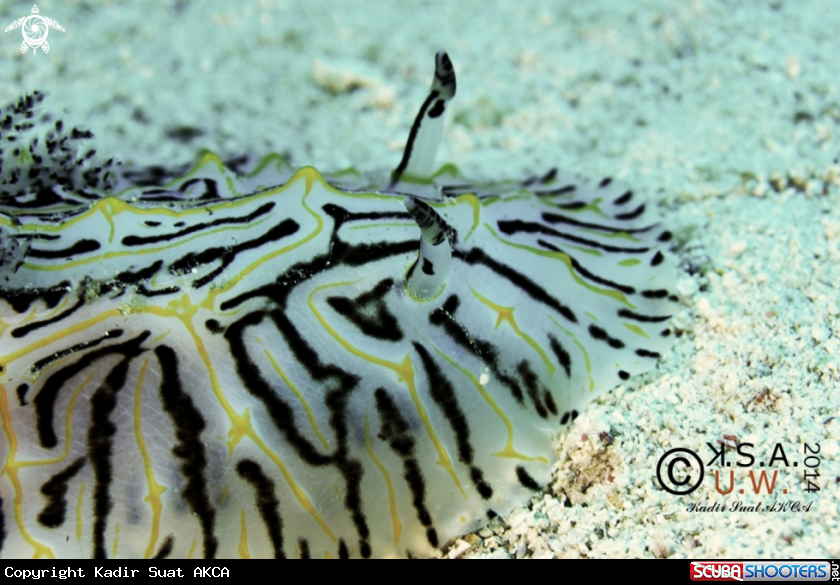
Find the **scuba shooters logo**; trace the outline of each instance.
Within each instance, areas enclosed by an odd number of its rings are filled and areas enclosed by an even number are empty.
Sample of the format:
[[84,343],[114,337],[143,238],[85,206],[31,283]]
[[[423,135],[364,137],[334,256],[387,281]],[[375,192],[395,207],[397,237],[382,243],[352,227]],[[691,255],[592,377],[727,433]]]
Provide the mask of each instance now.
[[739,562],[712,562],[692,561],[691,567],[690,577],[692,581],[743,581],[744,570],[743,563]]
[[695,581],[790,581],[795,582],[830,581],[838,563],[825,561],[692,561],[690,567],[690,580]]

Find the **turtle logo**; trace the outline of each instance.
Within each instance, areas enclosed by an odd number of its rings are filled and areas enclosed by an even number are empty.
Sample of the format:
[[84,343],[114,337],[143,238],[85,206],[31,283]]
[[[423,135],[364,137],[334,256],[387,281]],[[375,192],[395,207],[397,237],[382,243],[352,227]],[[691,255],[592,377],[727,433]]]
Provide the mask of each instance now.
[[65,33],[65,29],[55,20],[40,15],[37,5],[32,6],[31,15],[13,21],[4,31],[7,32],[22,26],[23,43],[20,48],[22,53],[26,53],[28,47],[32,47],[34,55],[39,47],[46,53],[50,52],[47,40],[49,26]]

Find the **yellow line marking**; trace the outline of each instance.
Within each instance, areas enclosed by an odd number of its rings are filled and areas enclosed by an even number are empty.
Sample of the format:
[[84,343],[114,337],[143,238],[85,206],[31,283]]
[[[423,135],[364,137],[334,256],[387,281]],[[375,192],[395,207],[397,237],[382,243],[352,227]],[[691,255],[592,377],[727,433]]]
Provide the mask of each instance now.
[[78,493],[76,509],[76,532],[77,540],[81,541],[83,533],[83,499],[85,487],[85,482],[82,482]]
[[598,257],[602,257],[602,252],[599,250],[593,248],[589,248],[575,245],[570,245],[569,248],[584,253],[594,256]]
[[[213,311],[215,299],[217,296],[230,290],[261,265],[270,260],[304,245],[316,237],[323,231],[324,221],[321,216],[308,207],[305,200],[311,191],[313,180],[312,173],[320,178],[319,174],[313,168],[308,168],[311,173],[306,173],[307,169],[300,169],[284,188],[271,191],[281,192],[298,180],[306,179],[306,189],[300,203],[304,208],[317,222],[316,228],[309,234],[303,238],[285,247],[265,255],[238,272],[228,281],[224,285],[209,289],[207,297],[201,304],[204,308]],[[325,185],[322,178],[321,182]]]
[[484,225],[496,239],[505,244],[512,247],[528,251],[536,255],[554,259],[563,262],[567,267],[569,273],[575,281],[579,285],[594,293],[612,298],[632,309],[636,308],[621,291],[596,287],[586,282],[577,274],[572,265],[571,259],[566,253],[543,250],[520,244],[508,241],[500,237],[490,225],[485,223]]
[[368,229],[386,227],[394,227],[413,228],[417,226],[416,222],[372,222],[370,223],[365,223],[361,225],[352,225],[347,229]]
[[395,492],[390,475],[384,465],[375,454],[370,441],[368,416],[365,414],[365,441],[367,452],[384,477],[388,490],[389,499],[393,530],[394,537],[393,546],[396,547],[399,541],[402,529],[402,524],[399,517]]
[[564,207],[560,205],[551,205],[564,213],[569,213],[573,214],[578,213],[583,213],[587,211],[591,211],[605,219],[612,219],[600,209],[600,204],[604,199],[600,197],[596,197],[591,200],[591,203],[581,207],[571,208]]
[[0,473],[7,475],[14,490],[13,512],[17,526],[23,538],[34,549],[33,558],[47,557],[51,559],[55,558],[52,549],[32,538],[26,528],[23,516],[23,491],[18,474],[18,466],[14,460],[18,445],[17,438],[13,429],[9,410],[7,393],[4,385],[0,384],[0,419],[2,419],[3,427],[8,440],[9,449],[6,460]]
[[[51,319],[65,310],[73,298],[73,294],[67,294],[57,306],[52,309],[47,313],[40,318],[44,319]],[[31,318],[35,319],[34,310]]]
[[473,210],[473,224],[463,241],[466,242],[474,232],[479,225],[480,219],[480,213],[481,205],[477,196],[473,194],[462,194],[454,200],[458,203],[465,202],[472,206]]
[[285,383],[292,391],[301,403],[307,414],[311,427],[318,437],[325,449],[329,449],[329,443],[320,430],[315,416],[305,397],[296,386],[288,377],[277,362],[268,349],[264,349],[265,353],[275,369]]
[[637,325],[624,322],[622,322],[625,327],[631,331],[639,335],[649,339],[649,337],[643,329]]
[[626,239],[633,242],[638,242],[642,241],[640,238],[636,237],[629,233],[624,231],[612,232],[607,232],[595,229],[582,228],[578,227],[577,230],[581,232],[590,234],[607,239]]
[[118,555],[118,547],[119,541],[120,525],[117,521],[115,528],[115,534],[112,552],[112,558],[116,558]]
[[334,533],[312,504],[306,494],[297,483],[281,458],[272,450],[266,444],[251,426],[248,408],[242,415],[237,414],[224,395],[210,357],[201,338],[195,330],[192,321],[201,306],[192,303],[188,294],[183,294],[180,300],[174,298],[166,308],[151,306],[141,311],[165,317],[174,317],[180,320],[192,338],[197,351],[202,360],[210,378],[211,388],[217,400],[230,419],[231,427],[229,434],[228,448],[231,455],[235,446],[246,435],[268,456],[281,472],[299,505],[309,513],[331,540],[338,541]]
[[79,323],[40,339],[30,345],[10,354],[0,357],[0,363],[5,364],[8,370],[8,364],[30,353],[35,350],[45,347],[63,338],[78,332],[84,331],[109,318],[121,314],[118,309],[113,309],[104,312],[86,321]]
[[136,440],[143,459],[144,469],[149,491],[144,501],[149,502],[153,515],[149,542],[144,555],[145,560],[151,558],[159,535],[160,521],[162,509],[161,496],[168,488],[157,483],[152,467],[152,463],[143,436],[141,420],[141,400],[142,388],[148,361],[144,359],[135,389],[134,402],[134,427]]
[[248,547],[247,540],[247,531],[245,511],[243,507],[240,512],[240,524],[241,522],[240,538],[238,546],[238,552],[241,558],[246,559],[250,559],[251,557]]
[[505,426],[507,431],[507,438],[505,446],[501,451],[493,454],[494,456],[508,458],[514,458],[528,461],[537,460],[546,463],[549,461],[543,456],[532,457],[525,455],[517,451],[514,446],[514,429],[512,423],[503,410],[496,402],[492,396],[474,375],[442,351],[436,347],[432,346],[438,354],[468,377],[483,398],[501,420]]
[[560,325],[553,317],[549,316],[550,320],[561,330],[568,336],[570,337],[580,350],[584,357],[585,365],[589,380],[589,390],[592,391],[595,387],[594,380],[591,375],[592,370],[591,363],[588,353],[582,343],[577,338],[574,333]]
[[225,225],[212,230],[205,230],[166,245],[149,248],[141,248],[107,252],[97,255],[57,264],[35,264],[25,261],[22,266],[27,269],[39,271],[61,271],[79,266],[98,263],[114,258],[139,255],[155,254],[184,245],[194,240],[227,231],[239,231],[251,229],[266,221],[265,218],[243,225]]
[[337,283],[329,283],[315,288],[308,296],[308,304],[312,312],[327,332],[347,350],[354,355],[371,363],[391,369],[397,376],[397,380],[405,383],[407,387],[419,417],[423,423],[424,427],[438,454],[438,464],[448,473],[466,500],[466,495],[455,471],[449,456],[434,429],[427,413],[417,393],[414,380],[414,370],[410,355],[406,354],[402,363],[398,364],[366,353],[357,348],[342,337],[326,320],[316,307],[313,301],[314,295],[324,289],[355,284],[355,282],[341,282]]
[[548,371],[549,377],[553,377],[556,370],[556,366],[551,361],[546,353],[534,339],[520,330],[514,318],[514,307],[504,307],[493,302],[483,296],[470,286],[471,291],[480,301],[498,313],[498,317],[494,328],[498,329],[502,322],[508,322],[516,334],[520,337],[539,354]]
[[263,158],[253,171],[249,172],[245,176],[249,178],[256,176],[266,169],[270,164],[274,163],[274,170],[278,171],[282,171],[283,167],[285,167],[286,163],[285,159],[280,155],[276,153],[271,153],[263,157]]
[[18,468],[53,464],[64,460],[68,454],[72,440],[72,420],[75,403],[83,388],[89,383],[95,372],[91,372],[77,388],[74,392],[69,402],[67,412],[65,427],[65,446],[62,454],[55,458],[43,460],[23,461],[15,462]]

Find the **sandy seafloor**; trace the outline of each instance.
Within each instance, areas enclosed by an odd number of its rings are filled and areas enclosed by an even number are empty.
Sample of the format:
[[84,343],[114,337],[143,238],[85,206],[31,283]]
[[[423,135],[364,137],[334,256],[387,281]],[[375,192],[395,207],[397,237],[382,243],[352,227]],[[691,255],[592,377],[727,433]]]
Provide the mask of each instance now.
[[[523,178],[555,166],[586,175],[616,177],[653,201],[678,241],[680,312],[672,322],[679,338],[654,371],[621,386],[588,408],[557,444],[561,456],[554,485],[506,518],[455,544],[449,556],[763,558],[840,557],[840,193],[840,66],[837,59],[840,4],[817,0],[734,2],[649,0],[568,2],[404,1],[103,2],[43,0],[40,13],[58,20],[67,32],[50,31],[50,54],[20,54],[20,31],[0,34],[0,103],[37,88],[51,93],[44,107],[93,130],[99,152],[134,165],[191,163],[202,146],[223,155],[284,153],[294,165],[385,172],[397,164],[411,121],[429,86],[434,52],[445,47],[457,69],[458,95],[451,105],[439,162],[454,161],[467,176],[488,179]],[[756,455],[779,442],[801,462],[803,444],[820,445],[819,493],[804,494],[801,467],[780,473],[789,492],[778,501],[814,502],[808,512],[689,512],[688,502],[733,502],[736,496],[717,496],[709,479],[691,497],[675,497],[657,486],[656,461],[670,448],[687,447],[709,454],[706,442],[754,442]],[[2,1],[0,21],[7,23],[29,14],[31,3]],[[745,504],[769,503],[768,497],[743,496]]]

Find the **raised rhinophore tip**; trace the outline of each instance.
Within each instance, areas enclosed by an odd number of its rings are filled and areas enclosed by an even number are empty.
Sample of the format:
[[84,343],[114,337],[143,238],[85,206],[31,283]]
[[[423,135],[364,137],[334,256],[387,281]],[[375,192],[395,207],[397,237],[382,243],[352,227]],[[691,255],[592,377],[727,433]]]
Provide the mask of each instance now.
[[449,274],[451,259],[451,246],[447,236],[448,226],[438,213],[427,204],[411,196],[404,197],[404,205],[417,223],[421,231],[419,255],[416,261],[408,271],[406,283],[410,295],[419,300],[425,300],[430,299],[438,295],[444,287]]
[[447,102],[453,98],[456,92],[456,77],[452,63],[445,51],[439,51],[435,58],[435,73],[430,92],[417,114],[409,135],[401,162],[392,173],[390,189],[400,181],[415,182],[426,182],[431,179],[435,157],[443,134],[443,115]]

